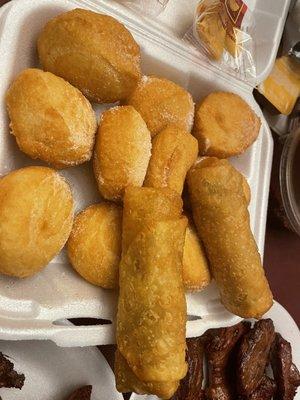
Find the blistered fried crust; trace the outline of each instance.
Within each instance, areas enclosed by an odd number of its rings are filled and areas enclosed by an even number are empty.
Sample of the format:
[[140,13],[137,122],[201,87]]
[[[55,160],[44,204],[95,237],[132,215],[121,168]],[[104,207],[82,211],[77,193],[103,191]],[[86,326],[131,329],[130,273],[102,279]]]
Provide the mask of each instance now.
[[15,137],[19,148],[33,159],[40,159],[52,165],[56,168],[63,168],[77,165],[89,160],[92,154],[96,130],[96,119],[91,105],[81,92],[67,82],[51,73],[36,69],[27,69],[16,78],[10,87],[6,95],[6,104],[11,121],[10,126],[12,133]]
[[194,219],[200,238],[203,242],[213,275],[219,288],[222,302],[228,310],[237,315],[247,318],[252,317],[259,318],[271,307],[273,299],[261,262],[260,257],[250,226],[250,220],[243,185],[243,179],[240,173],[231,166],[228,161],[208,157],[197,163],[189,172],[187,178]]
[[247,103],[239,96],[233,93],[225,92],[213,92],[206,97],[196,106],[195,119],[193,134],[198,140],[200,155],[214,156],[220,158],[226,158],[243,153],[256,139],[259,133],[261,122],[255,113]]
[[73,221],[73,200],[71,191],[67,183],[55,170],[44,167],[26,167],[12,172],[0,179],[0,273],[23,278],[33,275],[47,265],[55,255],[59,253],[69,237]]
[[117,340],[118,348],[127,361],[134,374],[143,381],[174,381],[182,379],[185,375],[187,370],[185,359],[185,337],[186,307],[184,291],[181,273],[181,265],[184,236],[187,223],[186,217],[173,220],[156,222],[141,231],[135,238],[122,258],[120,266],[120,289],[117,319]]
[[122,208],[112,203],[104,202],[99,204],[95,204],[87,208],[78,214],[75,218],[71,234],[68,241],[67,250],[69,259],[73,267],[84,279],[93,284],[109,289],[118,288],[118,273],[121,254],[122,211]]
[[195,228],[193,224],[190,220],[186,230],[184,249],[183,256],[183,279],[184,285],[186,290],[191,291],[199,291],[205,288],[210,283],[211,279],[211,275],[209,270],[208,261],[205,253],[204,248],[198,236]]
[[138,379],[138,378],[132,371],[122,354],[117,350],[115,354],[115,368],[116,386],[118,391],[122,393],[134,392],[138,394],[153,394],[157,396],[162,399],[169,399],[176,390],[179,384],[179,381],[161,382],[144,382]]
[[84,95],[92,101],[102,103],[112,103],[126,98],[133,91],[141,77],[140,64],[140,49],[129,31],[122,24],[112,17],[81,9],[75,9],[56,16],[45,25],[38,39],[38,52],[40,61],[44,69],[62,77],[82,91]]
[[163,220],[171,220],[179,218],[182,212],[182,201],[179,195],[175,192],[167,188],[163,188],[159,189],[155,188],[146,188],[130,187],[126,189],[124,199],[123,220],[122,250],[125,255],[130,244],[141,230],[148,227],[153,223]]
[[126,103],[133,106],[141,114],[153,136],[159,133],[169,125],[174,124],[190,133],[192,128],[194,115],[194,104],[191,95],[184,89],[170,80],[153,76],[144,76],[141,80],[136,88],[128,98]]
[[117,201],[121,201],[126,187],[131,186],[142,186],[146,173],[151,153],[151,137],[146,125],[138,112],[132,106],[114,107],[103,113],[101,119],[96,140],[94,155],[94,171],[99,190],[101,194],[105,199]]
[[178,127],[173,125],[168,127],[161,132],[153,139],[152,146],[152,153],[146,175],[144,186],[151,187],[168,187],[181,195],[186,175],[187,172],[197,159],[198,151],[198,144],[196,139],[189,133]]

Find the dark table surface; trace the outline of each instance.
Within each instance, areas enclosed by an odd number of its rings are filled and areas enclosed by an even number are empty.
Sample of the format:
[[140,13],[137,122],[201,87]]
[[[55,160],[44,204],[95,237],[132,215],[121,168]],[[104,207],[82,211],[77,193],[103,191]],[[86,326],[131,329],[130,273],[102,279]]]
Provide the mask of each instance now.
[[[264,265],[275,299],[285,307],[293,317],[298,325],[300,325],[300,308],[299,304],[300,282],[300,237],[286,229],[278,224],[274,224],[272,215],[269,216],[267,224],[265,246]],[[277,175],[276,165],[273,166],[273,177]],[[7,0],[0,0],[0,6],[7,2]]]

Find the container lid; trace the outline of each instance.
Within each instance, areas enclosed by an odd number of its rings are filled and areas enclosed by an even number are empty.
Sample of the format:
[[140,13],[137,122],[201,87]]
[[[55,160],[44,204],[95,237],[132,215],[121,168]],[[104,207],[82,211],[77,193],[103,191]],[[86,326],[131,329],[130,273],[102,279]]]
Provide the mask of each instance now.
[[[290,0],[244,0],[248,7],[252,11],[255,23],[255,41],[256,77],[253,86],[256,86],[264,80],[270,73],[275,59],[280,42],[290,4]],[[206,64],[206,68],[215,69],[208,61],[205,57],[200,55],[199,51],[188,44],[184,43],[181,39],[186,32],[191,27],[196,6],[199,0],[191,0],[187,1],[177,0],[170,0],[165,10],[156,18],[139,15],[139,23],[145,30],[154,34],[162,41],[169,42],[177,41],[178,45],[186,47],[192,56],[197,58],[200,64]],[[81,3],[100,3],[107,4],[126,13],[136,20],[138,15],[132,11],[126,10],[122,5],[118,4],[118,0],[114,1],[104,0],[81,0]]]

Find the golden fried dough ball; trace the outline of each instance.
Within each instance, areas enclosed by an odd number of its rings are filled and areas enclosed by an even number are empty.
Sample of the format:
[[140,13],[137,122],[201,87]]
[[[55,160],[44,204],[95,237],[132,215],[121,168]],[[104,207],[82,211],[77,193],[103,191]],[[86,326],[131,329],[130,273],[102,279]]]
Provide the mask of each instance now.
[[145,121],[150,131],[152,136],[154,136],[165,128],[170,124],[176,125],[189,132],[192,128],[194,115],[194,104],[191,95],[184,89],[170,80],[153,76],[144,76],[139,83],[137,87],[127,100],[127,104],[132,105],[141,115]]
[[7,275],[23,278],[34,275],[49,263],[54,256],[58,254],[66,242],[71,231],[73,220],[73,198],[68,184],[57,172],[52,169],[44,167],[26,167],[12,172],[0,179],[0,272]]
[[141,76],[140,67],[140,49],[129,31],[120,23],[112,17],[81,9],[75,9],[59,15],[49,21],[44,28],[38,39],[38,54],[43,68],[65,79],[82,91],[84,95],[94,102],[105,103],[115,102],[126,98],[136,86]]
[[261,122],[249,105],[239,96],[235,94],[227,92],[214,92],[204,98],[196,108],[195,119],[193,134],[198,139],[199,147],[199,154],[204,155],[215,156],[219,158],[226,158],[243,153],[256,139],[259,133]]
[[196,160],[198,153],[198,144],[196,139],[189,133],[182,129],[174,125],[171,125],[162,131],[153,139],[152,146],[152,153],[149,164],[144,184],[143,186],[160,188],[163,187],[167,187],[181,194],[187,172]]
[[118,269],[121,255],[122,217],[122,208],[112,203],[104,202],[99,204],[95,204],[85,209],[76,216],[71,234],[67,246],[68,255],[71,263],[74,268],[84,279],[93,284],[109,289],[118,288]]
[[27,69],[20,74],[11,85],[6,96],[6,103],[11,122],[10,127],[20,149],[33,159],[37,158],[51,164],[56,168],[63,168],[83,163],[91,158],[96,130],[96,119],[91,105],[81,92],[67,82],[51,73],[36,69]]
[[210,283],[211,279],[208,263],[203,246],[198,237],[193,223],[190,220],[186,230],[183,257],[183,278],[185,289],[189,291],[195,291],[204,289]]
[[124,191],[127,186],[142,186],[146,173],[151,153],[151,135],[145,123],[139,113],[132,106],[122,106],[109,109],[103,113],[98,130],[94,155],[94,171],[100,193],[105,199],[118,201],[122,200]]

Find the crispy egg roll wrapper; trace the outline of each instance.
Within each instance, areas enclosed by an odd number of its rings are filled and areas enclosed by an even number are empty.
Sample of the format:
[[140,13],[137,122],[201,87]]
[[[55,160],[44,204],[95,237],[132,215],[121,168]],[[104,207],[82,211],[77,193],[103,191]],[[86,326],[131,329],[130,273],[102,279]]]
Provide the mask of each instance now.
[[182,256],[187,219],[183,217],[170,220],[166,220],[150,223],[141,230],[130,244],[120,263],[120,288],[117,319],[117,344],[119,350],[126,360],[133,373],[141,380],[145,382],[160,381],[174,381],[182,379],[187,371],[187,365],[185,361],[185,347],[186,303],[182,275]]
[[183,279],[184,285],[186,290],[191,291],[199,291],[204,289],[211,281],[211,276],[207,259],[203,245],[200,240],[197,234],[196,229],[192,221],[190,219],[186,231],[184,248],[183,255],[183,264],[182,269]]
[[165,129],[155,136],[152,142],[152,153],[148,167],[144,183],[144,186],[149,187],[168,187],[181,195],[187,172],[197,159],[198,151],[198,141],[194,136],[177,126],[170,125]]
[[143,382],[137,378],[130,368],[126,360],[117,349],[115,356],[115,369],[116,382],[117,390],[122,393],[134,392],[138,394],[153,394],[163,399],[169,399],[176,391],[179,385],[179,381],[155,382]]
[[128,248],[128,246],[139,232],[151,223],[156,221],[172,219],[180,217],[182,212],[183,202],[179,195],[174,191],[167,188],[163,188],[159,189],[155,188],[148,188],[130,187],[125,190],[123,216],[122,252],[124,255]]
[[191,200],[194,220],[200,237],[204,244],[212,272],[219,288],[223,304],[230,312],[245,318],[260,318],[272,305],[272,294],[265,276],[257,246],[250,227],[250,220],[245,193],[245,187],[242,175],[226,161],[208,157],[197,163],[188,173],[188,184]]

